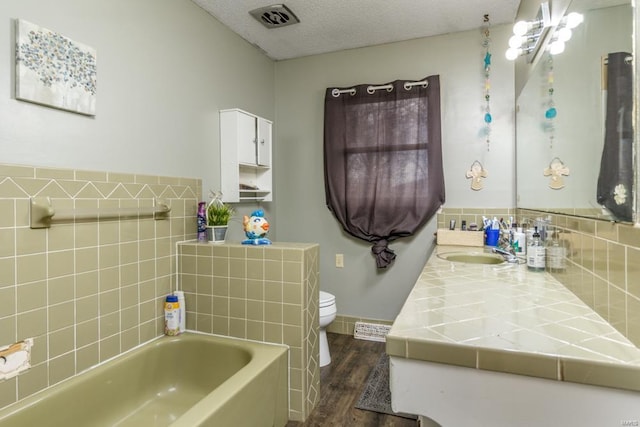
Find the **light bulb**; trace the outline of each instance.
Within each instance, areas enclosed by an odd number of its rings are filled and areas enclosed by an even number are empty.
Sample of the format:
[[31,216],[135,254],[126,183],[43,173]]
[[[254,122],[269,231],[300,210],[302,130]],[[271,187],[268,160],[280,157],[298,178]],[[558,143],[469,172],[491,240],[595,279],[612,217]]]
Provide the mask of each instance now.
[[556,40],[549,45],[549,50],[550,54],[555,55],[559,54],[563,52],[565,48],[565,44],[563,41],[557,40]]
[[572,32],[569,28],[565,27],[560,29],[559,29],[556,34],[557,34],[557,40],[564,42],[570,40],[572,36]]
[[566,28],[572,29],[576,27],[583,22],[584,18],[582,14],[576,12],[572,12],[567,15],[565,19],[566,19]]
[[515,35],[522,36],[526,34],[529,29],[529,23],[525,21],[519,21],[514,24],[513,28],[513,32]]
[[511,48],[517,48],[521,47],[523,43],[526,39],[526,37],[515,35],[514,35],[509,39],[508,43]]
[[520,55],[521,49],[510,47],[512,48],[507,49],[507,50],[505,54],[506,59],[512,61],[514,60]]

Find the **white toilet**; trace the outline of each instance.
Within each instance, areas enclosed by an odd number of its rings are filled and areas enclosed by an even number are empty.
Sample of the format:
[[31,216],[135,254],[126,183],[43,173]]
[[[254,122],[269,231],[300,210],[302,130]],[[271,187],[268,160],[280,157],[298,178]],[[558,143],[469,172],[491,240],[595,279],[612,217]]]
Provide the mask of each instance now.
[[327,339],[326,330],[327,327],[336,317],[337,308],[336,310],[335,296],[329,293],[320,290],[319,303],[319,321],[320,333],[319,337],[320,351],[320,368],[331,363],[331,358]]

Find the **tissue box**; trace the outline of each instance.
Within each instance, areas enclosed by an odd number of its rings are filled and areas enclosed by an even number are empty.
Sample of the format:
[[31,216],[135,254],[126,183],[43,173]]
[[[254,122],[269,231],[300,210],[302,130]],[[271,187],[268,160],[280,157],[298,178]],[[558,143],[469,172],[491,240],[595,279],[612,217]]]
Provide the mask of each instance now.
[[459,230],[437,229],[437,245],[446,245],[465,246],[480,247],[484,246],[484,231],[463,231]]

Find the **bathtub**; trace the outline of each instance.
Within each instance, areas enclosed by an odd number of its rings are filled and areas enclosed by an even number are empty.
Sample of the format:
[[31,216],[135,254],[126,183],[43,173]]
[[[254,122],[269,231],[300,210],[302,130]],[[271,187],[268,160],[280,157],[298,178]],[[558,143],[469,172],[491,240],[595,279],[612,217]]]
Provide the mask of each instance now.
[[288,418],[288,359],[286,347],[201,334],[188,333],[175,337],[163,337],[150,342],[63,382],[0,410],[0,427],[39,426],[160,426],[183,427],[206,426],[285,426]]

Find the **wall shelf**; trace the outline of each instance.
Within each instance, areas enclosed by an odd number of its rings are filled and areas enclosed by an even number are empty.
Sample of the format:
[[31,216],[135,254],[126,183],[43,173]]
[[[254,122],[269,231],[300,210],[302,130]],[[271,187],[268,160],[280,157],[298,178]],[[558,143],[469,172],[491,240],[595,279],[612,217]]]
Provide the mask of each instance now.
[[221,190],[225,202],[233,203],[243,201],[272,201],[272,167],[271,163],[272,147],[272,122],[239,109],[220,110],[220,156]]

